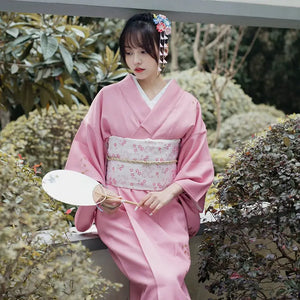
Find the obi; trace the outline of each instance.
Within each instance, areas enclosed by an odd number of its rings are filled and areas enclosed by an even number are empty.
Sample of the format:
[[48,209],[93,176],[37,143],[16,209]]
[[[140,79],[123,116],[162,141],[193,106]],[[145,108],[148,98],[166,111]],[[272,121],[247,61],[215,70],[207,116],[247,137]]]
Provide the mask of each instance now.
[[108,141],[107,162],[106,184],[124,188],[140,190],[157,191],[164,189],[172,183],[176,175],[178,154],[180,141],[179,139],[169,140],[136,139],[124,138],[115,136],[111,136]]

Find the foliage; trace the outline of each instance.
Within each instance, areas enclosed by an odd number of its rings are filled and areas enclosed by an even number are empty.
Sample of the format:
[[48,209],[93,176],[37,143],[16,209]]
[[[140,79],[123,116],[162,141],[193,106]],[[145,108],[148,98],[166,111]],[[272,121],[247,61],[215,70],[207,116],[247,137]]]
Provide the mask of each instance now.
[[[197,71],[195,68],[180,72],[174,72],[166,74],[165,78],[174,78],[183,89],[193,94],[200,102],[202,109],[202,117],[208,129],[216,129],[216,105],[214,99],[212,88],[212,75],[209,73]],[[229,81],[227,86],[224,90],[223,94],[223,98],[221,102],[221,113],[222,121],[226,120],[229,117],[239,112],[248,112],[254,107],[250,97],[247,96],[238,85],[231,81]],[[217,80],[221,83],[223,82],[224,78],[220,76]]]
[[95,53],[95,45],[101,33],[93,33],[92,27],[77,25],[78,18],[70,18],[66,16],[59,16],[32,14],[0,13],[0,79],[1,83],[0,94],[0,104],[9,109],[13,109],[17,106],[21,106],[27,115],[34,108],[44,108],[51,104],[56,108],[62,102],[70,107],[81,102],[88,105],[88,100],[92,99],[101,86],[113,82],[126,74],[126,70],[119,67],[119,53],[114,54],[107,46],[104,55]]
[[[300,31],[296,29],[268,28],[261,28],[258,38],[255,43],[243,66],[235,77],[236,82],[241,85],[246,94],[250,96],[255,103],[264,103],[269,105],[273,105],[287,113],[300,112],[299,90],[300,88],[298,83],[299,73],[298,63],[300,58]],[[178,70],[185,70],[195,67],[196,63],[193,56],[193,45],[195,42],[197,28],[197,24],[193,23],[180,23],[176,22],[176,29],[181,28],[180,35],[175,50],[178,55],[178,64],[175,64]],[[257,27],[246,27],[245,36],[241,42],[241,52],[239,56],[243,56],[242,55],[255,35]],[[201,24],[201,37],[199,43],[202,43],[208,30],[221,27],[209,24]],[[207,65],[212,65],[214,47],[211,47],[208,51],[203,64],[208,71]],[[171,62],[173,59],[172,46],[170,52]],[[172,62],[166,66],[170,69]]]
[[88,107],[82,105],[74,106],[70,110],[67,106],[60,105],[56,114],[53,108],[46,109],[42,109],[40,114],[37,110],[29,113],[28,119],[24,116],[19,117],[16,121],[10,122],[0,133],[0,149],[15,156],[19,154],[26,159],[27,163],[32,166],[42,163],[42,166],[38,169],[44,174],[50,170],[64,168],[67,157],[72,141],[83,118],[88,111]]
[[278,119],[280,118],[284,118],[285,116],[284,112],[278,109],[277,109],[273,106],[268,105],[264,104],[257,104],[259,105],[255,105],[253,109],[254,112],[263,112],[268,114]]
[[[288,113],[300,112],[300,87],[299,83],[300,71],[299,67],[300,53],[300,29],[262,28],[257,40],[243,68],[239,73],[236,79],[242,86],[245,92],[252,97],[255,103],[265,103],[270,105],[274,105],[278,108]],[[248,27],[247,31],[248,41],[252,38],[255,28]]]
[[214,213],[216,221],[207,225],[200,247],[200,258],[199,279],[205,282],[210,292],[216,294],[219,299],[298,299],[300,288],[299,284],[300,252],[300,228],[299,224],[300,204],[300,149],[299,145],[300,129],[300,115],[287,118],[284,122],[273,125],[270,129],[237,151],[229,169],[225,171],[217,184],[217,196],[220,210]]
[[119,38],[125,24],[125,20],[118,19],[114,18],[98,18],[84,17],[80,17],[79,22],[92,27],[94,32],[98,32],[100,35],[96,42],[96,48],[97,52],[103,52],[107,46],[116,52],[119,46],[118,44]]
[[[273,116],[266,112],[254,111],[249,111],[251,112],[241,113],[233,115],[224,121],[220,131],[220,135],[219,140],[216,147],[220,149],[226,149],[230,148],[234,149],[241,143],[245,142],[256,134],[264,130],[269,126],[277,121],[277,118]],[[213,140],[214,133],[208,138]]]
[[[73,299],[94,299],[98,296],[102,297],[113,287],[119,287],[105,279],[101,276],[99,267],[94,266],[85,247],[80,244],[73,244],[66,239],[67,226],[62,213],[55,209],[49,198],[41,189],[41,181],[32,170],[22,164],[22,162],[0,151],[0,216],[0,299],[15,299]],[[50,236],[49,240],[45,240],[45,230]]]
[[224,150],[216,148],[210,148],[209,150],[213,162],[215,174],[221,173],[222,172],[227,168],[232,156],[234,152],[234,150],[230,149]]

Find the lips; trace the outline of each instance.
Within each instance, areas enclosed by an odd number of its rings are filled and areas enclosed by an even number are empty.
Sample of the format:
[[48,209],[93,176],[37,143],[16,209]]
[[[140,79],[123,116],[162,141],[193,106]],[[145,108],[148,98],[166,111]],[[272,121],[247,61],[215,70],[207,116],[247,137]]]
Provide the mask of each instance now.
[[140,68],[135,68],[135,70],[133,70],[137,73],[140,73],[144,71],[146,69]]

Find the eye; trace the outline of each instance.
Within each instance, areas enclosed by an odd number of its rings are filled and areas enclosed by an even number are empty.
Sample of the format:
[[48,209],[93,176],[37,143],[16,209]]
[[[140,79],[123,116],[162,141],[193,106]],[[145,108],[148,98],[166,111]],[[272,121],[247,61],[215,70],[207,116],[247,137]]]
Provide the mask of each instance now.
[[128,56],[132,55],[132,52],[130,51],[125,51],[125,55]]
[[142,49],[141,52],[141,54],[147,54],[146,50]]

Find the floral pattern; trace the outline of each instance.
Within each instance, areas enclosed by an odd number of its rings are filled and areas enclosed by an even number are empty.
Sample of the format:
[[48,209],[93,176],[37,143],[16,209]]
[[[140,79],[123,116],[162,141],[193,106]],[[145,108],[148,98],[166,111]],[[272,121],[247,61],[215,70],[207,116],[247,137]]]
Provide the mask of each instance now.
[[108,143],[108,159],[107,166],[106,183],[112,185],[125,188],[141,190],[157,191],[165,188],[172,183],[176,175],[176,171],[177,167],[176,162],[178,154],[180,140],[163,140],[141,139],[133,139],[110,136]]

